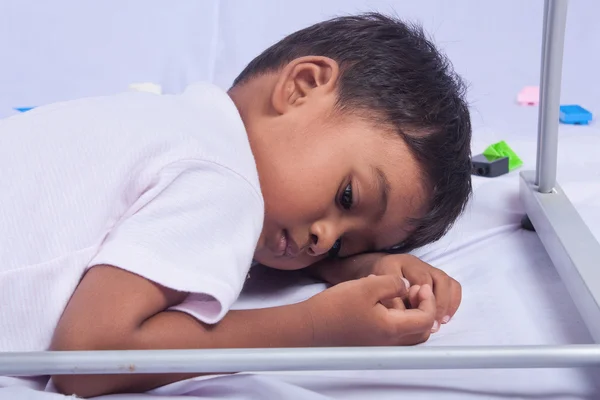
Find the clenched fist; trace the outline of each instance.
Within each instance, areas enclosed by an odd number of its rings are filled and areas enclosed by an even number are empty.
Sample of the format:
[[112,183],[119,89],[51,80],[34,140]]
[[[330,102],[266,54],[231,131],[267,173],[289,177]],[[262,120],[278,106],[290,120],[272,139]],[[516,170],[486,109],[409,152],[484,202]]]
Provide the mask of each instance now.
[[[312,320],[314,335],[314,345],[319,346],[380,346],[413,345],[426,341],[430,335],[436,314],[436,300],[430,285],[414,286],[408,290],[401,275],[390,275],[376,276],[372,275],[367,277],[342,283],[330,288],[306,301]],[[403,299],[403,301],[390,301],[394,299]],[[406,308],[405,301],[410,307]]]

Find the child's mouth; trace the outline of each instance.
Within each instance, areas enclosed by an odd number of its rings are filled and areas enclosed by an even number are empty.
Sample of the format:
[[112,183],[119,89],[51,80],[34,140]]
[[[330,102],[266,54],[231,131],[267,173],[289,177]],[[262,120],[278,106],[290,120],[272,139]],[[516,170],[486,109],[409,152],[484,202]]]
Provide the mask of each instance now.
[[280,256],[285,256],[288,245],[287,233],[286,230],[282,230],[280,236],[277,247],[277,255]]
[[281,233],[277,246],[277,252],[278,256],[283,257],[289,257],[291,258],[296,256],[298,252],[297,247],[294,242],[294,241],[290,239],[287,230],[283,229]]

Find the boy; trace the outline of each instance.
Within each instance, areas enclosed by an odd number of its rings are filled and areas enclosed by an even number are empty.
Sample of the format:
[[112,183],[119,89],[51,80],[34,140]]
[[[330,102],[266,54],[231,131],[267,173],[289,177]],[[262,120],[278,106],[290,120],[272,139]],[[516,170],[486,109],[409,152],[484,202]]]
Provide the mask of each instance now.
[[[439,239],[462,211],[470,193],[470,122],[461,82],[420,29],[376,13],[323,22],[288,36],[251,62],[227,94],[210,85],[196,84],[177,97],[132,93],[52,105],[0,122],[2,181],[0,185],[1,215],[0,250],[1,351],[376,345],[404,345],[422,342],[453,315],[460,301],[460,285],[442,272],[410,256],[358,253],[403,252]],[[290,270],[308,267],[311,273],[337,285],[304,302],[277,308],[227,312],[239,293],[252,260],[271,267]],[[87,397],[112,392],[141,391],[194,375],[55,376],[53,381],[60,391]]]

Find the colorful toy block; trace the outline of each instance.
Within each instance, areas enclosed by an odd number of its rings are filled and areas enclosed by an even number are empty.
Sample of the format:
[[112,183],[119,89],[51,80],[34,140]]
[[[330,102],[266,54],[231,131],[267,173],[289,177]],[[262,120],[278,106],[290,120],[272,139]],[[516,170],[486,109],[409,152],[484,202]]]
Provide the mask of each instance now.
[[21,112],[25,112],[30,110],[36,107],[15,107],[14,110]]
[[500,142],[493,144],[489,146],[484,150],[483,155],[490,157],[508,157],[509,161],[509,165],[508,167],[511,171],[519,167],[523,164],[522,160],[517,155],[505,141],[500,141]]
[[471,174],[484,177],[496,177],[505,174],[509,172],[509,158],[502,156],[487,156],[483,154],[480,154],[472,157],[472,169]]
[[526,86],[519,92],[517,97],[517,101],[520,105],[529,106],[533,106],[538,104],[540,95],[539,87],[535,86]]
[[587,125],[592,119],[592,113],[582,107],[578,105],[561,105],[560,110],[559,119],[561,123],[568,124]]

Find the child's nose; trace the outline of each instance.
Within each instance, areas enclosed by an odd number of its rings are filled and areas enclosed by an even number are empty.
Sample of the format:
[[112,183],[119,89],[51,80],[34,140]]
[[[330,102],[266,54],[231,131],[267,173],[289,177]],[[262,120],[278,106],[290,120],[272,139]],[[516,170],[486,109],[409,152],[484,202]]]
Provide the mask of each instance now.
[[333,229],[329,228],[323,223],[316,223],[311,227],[310,240],[310,244],[308,250],[308,254],[312,256],[320,256],[328,253],[338,238]]

